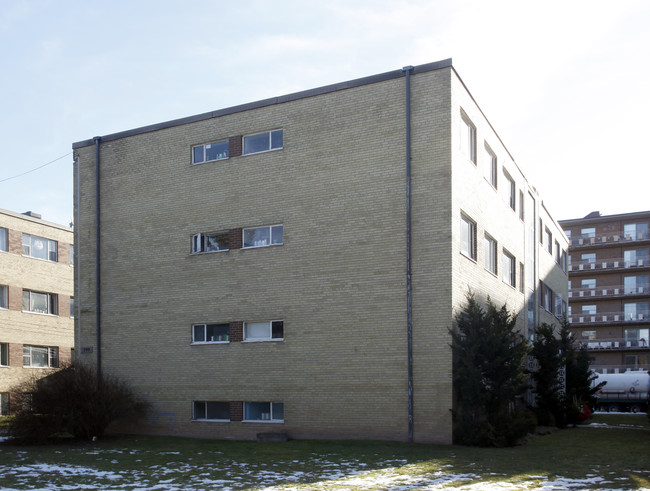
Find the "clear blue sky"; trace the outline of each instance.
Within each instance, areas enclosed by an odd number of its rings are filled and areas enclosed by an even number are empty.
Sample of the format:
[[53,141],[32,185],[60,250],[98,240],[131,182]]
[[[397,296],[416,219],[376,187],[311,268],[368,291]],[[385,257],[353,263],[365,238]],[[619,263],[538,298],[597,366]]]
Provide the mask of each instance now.
[[[107,2],[88,0],[0,0],[0,207],[18,212],[32,210],[57,223],[70,223],[72,210],[72,143],[106,134],[423,63],[452,58],[455,67],[515,159],[539,191],[555,219],[579,218],[594,210],[612,214],[650,209],[648,142],[650,111],[650,2],[643,0],[552,0],[541,2],[514,0],[367,1],[347,0],[312,1],[114,0]],[[63,156],[60,160],[20,177],[12,178]]]

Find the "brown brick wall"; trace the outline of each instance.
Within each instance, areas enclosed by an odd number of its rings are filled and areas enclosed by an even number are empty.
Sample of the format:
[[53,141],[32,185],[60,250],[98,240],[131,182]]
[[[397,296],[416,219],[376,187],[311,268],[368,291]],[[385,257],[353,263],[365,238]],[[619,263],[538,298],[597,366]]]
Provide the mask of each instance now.
[[242,155],[242,136],[241,135],[237,136],[229,137],[229,157],[237,157]]
[[232,401],[229,403],[230,413],[230,421],[243,421],[243,401]]
[[8,252],[14,254],[22,254],[22,232],[17,230],[13,230],[9,229],[8,232]]
[[237,228],[229,230],[229,248],[232,250],[241,249],[243,244],[242,233],[242,228]]
[[230,342],[239,342],[243,341],[243,321],[234,321],[230,323]]

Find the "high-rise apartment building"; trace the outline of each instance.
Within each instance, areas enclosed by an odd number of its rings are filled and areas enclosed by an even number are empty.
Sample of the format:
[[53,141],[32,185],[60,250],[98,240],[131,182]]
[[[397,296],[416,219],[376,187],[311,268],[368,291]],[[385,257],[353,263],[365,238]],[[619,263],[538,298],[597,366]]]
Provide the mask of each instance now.
[[648,231],[650,220],[650,211],[603,216],[598,212],[594,212],[581,219],[564,220],[560,222],[570,240],[569,289],[569,316],[576,339],[586,344],[593,358],[592,368],[599,372],[614,372],[632,369],[650,369],[649,357],[650,353],[650,291],[649,287],[650,269],[650,238]]
[[39,215],[31,212],[20,214],[0,209],[0,414],[6,415],[18,409],[19,398],[14,396],[12,389],[17,385],[34,377],[38,378],[46,375],[63,363],[71,362],[71,351],[74,345],[73,336],[73,233],[71,228],[42,220]]
[[555,322],[567,310],[566,238],[451,65],[445,60],[74,143],[78,255],[80,308],[78,348],[81,361],[123,378],[153,404],[150,420],[123,429],[218,438],[254,438],[260,432],[282,432],[293,438],[365,438],[450,443],[454,393],[449,329],[471,290],[479,301],[490,299],[518,313],[518,327],[523,336],[530,336],[538,322]]

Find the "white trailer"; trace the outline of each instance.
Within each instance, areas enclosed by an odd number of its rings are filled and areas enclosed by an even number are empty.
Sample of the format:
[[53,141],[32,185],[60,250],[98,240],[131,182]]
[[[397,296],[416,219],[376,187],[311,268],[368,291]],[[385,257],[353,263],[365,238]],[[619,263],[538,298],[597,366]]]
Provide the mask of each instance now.
[[607,382],[595,395],[598,401],[598,405],[597,410],[603,411],[616,412],[623,411],[628,412],[647,412],[648,408],[650,388],[650,374],[646,371],[628,370],[622,373],[608,373],[604,374],[596,373],[597,378],[592,383],[593,387],[603,382]]

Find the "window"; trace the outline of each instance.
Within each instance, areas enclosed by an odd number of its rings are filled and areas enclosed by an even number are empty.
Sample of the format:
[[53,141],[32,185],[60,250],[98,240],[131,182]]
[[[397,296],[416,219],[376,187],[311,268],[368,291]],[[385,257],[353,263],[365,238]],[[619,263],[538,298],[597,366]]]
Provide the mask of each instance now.
[[461,228],[461,253],[471,259],[476,260],[476,223],[462,215],[460,224]]
[[244,421],[259,421],[282,422],[284,421],[284,404],[280,402],[244,402]]
[[597,306],[595,305],[582,305],[581,309],[581,313],[585,315],[595,315],[597,312]]
[[58,368],[58,348],[54,347],[45,347],[24,345],[23,350],[23,367],[50,368]]
[[57,242],[55,241],[36,236],[32,236],[27,234],[23,234],[22,239],[22,251],[23,255],[34,258],[46,260],[54,262],[58,262],[57,246]]
[[524,209],[525,211],[524,202],[525,198],[524,197],[524,193],[520,190],[519,197],[519,217],[522,222],[525,218],[525,214]]
[[74,266],[74,245],[70,245],[70,266]]
[[283,243],[283,225],[277,225],[273,226],[268,226],[245,229],[243,229],[243,248],[264,247],[272,245],[279,245]]
[[581,254],[581,262],[584,264],[592,264],[596,262],[596,254],[594,253],[583,253],[585,254]]
[[516,283],[516,265],[515,258],[511,254],[504,250],[503,253],[503,257],[502,261],[503,265],[503,281],[510,285],[514,287]]
[[1,228],[0,226],[0,251],[7,252],[8,250],[8,232],[6,228]]
[[628,250],[624,251],[624,259],[625,267],[642,266],[648,265],[649,253],[649,249],[637,249],[635,250]]
[[219,232],[217,233],[211,233],[207,234],[199,233],[192,236],[192,253],[200,253],[220,251],[224,251],[229,250],[229,232]]
[[488,145],[485,142],[484,172],[484,177],[496,190],[497,186],[497,158]]
[[559,243],[558,241],[555,241],[554,244],[555,260],[558,265],[561,265],[561,259],[562,255]]
[[262,152],[279,149],[283,148],[283,130],[279,130],[269,131],[257,134],[246,136],[243,139],[243,155]]
[[540,289],[539,287],[540,294],[540,306],[549,312],[552,312],[553,304],[553,300],[554,292],[544,283],[540,281]]
[[27,290],[23,290],[23,311],[45,314],[56,315],[58,314],[58,308],[57,295],[48,293],[35,292]]
[[648,320],[649,316],[648,302],[633,302],[631,303],[624,303],[624,310],[625,320]]
[[504,172],[505,183],[503,187],[504,199],[511,209],[515,210],[516,206],[516,193],[515,182],[504,168],[503,174]]
[[9,366],[9,347],[8,343],[0,343],[0,366]]
[[8,287],[5,285],[0,285],[0,309],[8,309]]
[[649,337],[648,337],[650,330],[648,329],[625,329],[624,334],[625,338],[626,346],[631,347],[648,347]]
[[70,317],[74,318],[75,316],[75,301],[74,297],[70,297]]
[[648,293],[649,281],[649,275],[636,275],[634,276],[628,276],[624,277],[624,288],[625,294]]
[[648,223],[638,223],[634,224],[624,224],[624,235],[626,239],[631,240],[641,240],[648,239]]
[[519,270],[520,274],[519,275],[519,291],[524,294],[525,277],[525,273],[524,264],[520,262],[520,266]]
[[476,165],[477,161],[476,154],[477,153],[476,146],[476,129],[474,125],[464,113],[461,113],[460,136],[460,147],[461,151],[470,161]]
[[548,253],[551,254],[553,253],[553,242],[552,235],[549,229],[545,227],[545,247]]
[[283,326],[283,321],[272,321],[268,322],[248,322],[244,324],[244,341],[268,341],[273,340],[280,341],[284,339]]
[[204,343],[225,342],[229,342],[230,332],[230,326],[226,322],[221,324],[198,324],[193,326],[193,343]]
[[228,402],[210,401],[193,401],[193,420],[225,421],[230,421],[230,405]]
[[492,238],[486,234],[484,240],[484,251],[485,269],[496,275],[497,273],[497,242]]
[[584,238],[594,238],[595,236],[595,230],[594,226],[589,228],[582,228],[581,231],[581,237]]
[[564,312],[565,308],[564,306],[566,305],[561,295],[559,294],[554,294],[553,303],[554,301],[554,315],[559,318],[561,318]]
[[588,340],[595,340],[596,338],[596,334],[597,334],[595,330],[591,330],[593,331],[582,331],[581,335],[583,339]]
[[194,146],[192,149],[192,164],[196,164],[213,161],[227,159],[229,156],[229,142],[226,140],[217,142]]
[[596,279],[594,278],[592,279],[582,279],[581,282],[581,289],[595,289],[596,287]]

